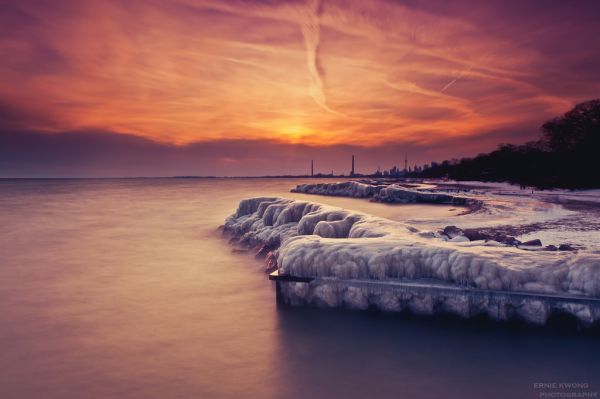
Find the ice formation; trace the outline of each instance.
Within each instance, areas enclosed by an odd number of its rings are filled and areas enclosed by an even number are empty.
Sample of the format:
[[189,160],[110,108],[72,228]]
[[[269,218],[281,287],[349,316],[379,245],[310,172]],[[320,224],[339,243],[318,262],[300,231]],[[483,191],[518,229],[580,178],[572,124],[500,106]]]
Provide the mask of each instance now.
[[343,182],[327,183],[305,184],[301,184],[290,191],[295,192],[313,194],[335,196],[343,196],[359,198],[372,197],[378,194],[379,192],[384,186],[374,185],[356,181],[347,181]]
[[475,205],[480,202],[476,199],[463,196],[444,193],[432,192],[421,189],[408,188],[397,184],[392,184],[386,185],[360,182],[358,181],[347,181],[343,182],[310,184],[303,184],[299,185],[291,191],[302,193],[335,196],[342,196],[362,198],[371,197],[373,200],[390,203],[430,203],[443,204],[466,205]]
[[[227,219],[224,229],[246,245],[253,246],[269,245],[274,248],[279,274],[314,278],[313,282],[281,282],[281,293],[287,302],[316,304],[322,306],[343,306],[362,309],[371,306],[393,311],[408,309],[418,313],[448,312],[464,316],[485,313],[494,318],[505,319],[516,316],[535,323],[544,323],[551,312],[560,311],[570,313],[583,323],[588,324],[600,320],[600,305],[593,305],[600,297],[600,251],[557,252],[539,251],[526,251],[491,241],[471,241],[455,238],[445,241],[439,233],[421,230],[406,224],[311,202],[269,197],[242,200],[235,214]],[[394,288],[395,283],[417,282],[420,286],[407,291],[402,284]],[[560,298],[577,297],[579,301],[546,300],[553,296]],[[368,190],[357,184],[352,184],[351,191]],[[497,293],[491,297],[486,292]]]
[[575,244],[581,247],[600,250],[600,221],[596,216],[600,211],[588,212],[580,212],[565,208],[562,204],[569,203],[578,203],[577,207],[597,207],[600,202],[600,190],[568,191],[564,190],[530,191],[505,183],[459,182],[415,182],[391,183],[378,180],[353,181],[298,185],[292,192],[321,195],[368,198],[372,201],[401,203],[412,202],[444,203],[464,207],[465,212],[458,217],[429,219],[415,214],[416,219],[409,221],[411,225],[427,229],[437,229],[449,225],[457,225],[463,229],[476,229],[508,227],[519,240],[523,242],[540,238],[545,245]]

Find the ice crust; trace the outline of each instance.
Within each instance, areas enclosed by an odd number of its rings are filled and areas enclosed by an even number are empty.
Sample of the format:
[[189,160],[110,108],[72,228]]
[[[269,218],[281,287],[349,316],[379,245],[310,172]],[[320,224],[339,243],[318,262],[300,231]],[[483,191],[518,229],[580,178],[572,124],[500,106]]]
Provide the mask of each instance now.
[[348,181],[344,182],[327,183],[309,184],[300,184],[291,191],[301,193],[334,196],[342,196],[360,198],[372,197],[376,201],[391,203],[430,203],[443,204],[466,205],[473,205],[478,204],[478,200],[462,196],[443,193],[438,193],[408,188],[396,184],[384,185],[371,184],[354,181]]
[[379,186],[355,181],[347,181],[343,182],[327,183],[305,184],[301,184],[290,191],[294,192],[333,196],[343,196],[359,198],[371,197],[377,195],[383,186]]
[[600,250],[600,232],[589,229],[582,234],[576,220],[590,220],[584,214],[564,208],[561,204],[567,201],[578,201],[590,204],[600,203],[600,190],[587,190],[579,192],[571,192],[563,190],[553,190],[534,193],[506,183],[456,182],[430,182],[410,183],[411,189],[396,183],[388,184],[374,180],[370,181],[354,181],[299,185],[291,191],[309,194],[369,198],[373,201],[393,203],[412,203],[416,202],[448,204],[464,207],[465,212],[458,217],[429,219],[424,215],[415,215],[415,219],[406,222],[421,228],[438,229],[450,225],[456,225],[463,229],[470,228],[480,229],[502,226],[524,226],[534,224],[540,225],[554,223],[558,228],[544,230],[522,237],[521,242],[541,237],[545,245],[552,244],[556,246],[566,242],[593,249]]
[[373,307],[389,312],[399,312],[407,310],[413,313],[423,315],[430,315],[442,313],[454,315],[465,318],[481,315],[485,315],[495,320],[508,320],[514,318],[518,318],[534,324],[541,325],[545,324],[552,313],[558,312],[572,315],[583,326],[589,326],[596,323],[600,320],[600,312],[596,306],[570,303],[555,304],[535,299],[515,299],[509,295],[503,296],[474,296],[470,294],[457,294],[453,295],[443,294],[434,291],[417,294],[399,291],[385,290],[369,287],[354,287],[351,282],[343,284],[335,284],[321,281],[317,282],[308,283],[298,282],[281,282],[281,292],[287,303],[293,305],[313,305],[329,308],[342,307],[359,310],[363,310]]
[[[429,280],[439,283],[488,290],[600,297],[600,253],[596,251],[558,252],[525,251],[490,241],[456,242],[443,240],[437,233],[419,230],[412,226],[364,214],[311,202],[269,197],[258,197],[241,201],[235,214],[229,217],[225,224],[225,230],[237,237],[246,245],[255,246],[266,244],[278,246],[277,262],[280,273],[303,277],[317,277],[321,283],[282,283],[282,292],[290,303],[309,303],[325,306],[345,306],[359,309],[373,305],[385,310],[401,310],[407,308],[417,313],[432,313],[441,309],[453,313],[466,316],[483,312],[500,319],[516,316],[541,324],[554,309],[539,301],[522,301],[517,304],[507,301],[491,305],[489,300],[474,301],[467,297],[440,298],[434,293],[420,297],[387,292],[375,292],[370,288],[339,285],[339,281],[380,281],[384,282]],[[587,323],[598,320],[597,310],[582,306],[570,305],[561,310],[572,314],[580,320]],[[363,190],[359,184],[349,186],[358,191]]]

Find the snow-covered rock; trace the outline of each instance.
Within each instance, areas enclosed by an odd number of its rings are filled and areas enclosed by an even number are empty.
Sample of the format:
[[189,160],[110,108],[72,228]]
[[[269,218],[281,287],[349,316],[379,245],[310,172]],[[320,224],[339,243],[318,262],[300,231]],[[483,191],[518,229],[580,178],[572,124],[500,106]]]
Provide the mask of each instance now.
[[294,192],[321,195],[334,196],[350,197],[361,198],[372,197],[378,194],[383,187],[379,185],[369,184],[356,181],[347,181],[343,182],[327,183],[305,184],[301,184],[290,191]]
[[[228,218],[224,230],[240,238],[243,243],[253,246],[266,244],[279,246],[277,262],[280,273],[301,277],[312,277],[337,281],[346,280],[391,282],[431,280],[439,283],[484,290],[571,295],[600,298],[600,253],[592,251],[569,252],[527,251],[497,243],[459,239],[444,241],[438,235],[420,231],[409,225],[351,211],[310,202],[278,198],[251,198],[240,202],[237,212]],[[345,306],[363,308],[375,301],[385,308],[415,307],[420,312],[427,313],[430,299],[423,298],[402,303],[379,295],[369,299],[368,293],[342,289],[337,286],[318,285],[310,294],[312,302],[328,306]],[[291,284],[286,292],[297,302],[308,295],[308,288],[296,289]],[[516,313],[530,320],[528,308],[519,309]],[[458,308],[456,301],[444,304],[445,308]],[[457,313],[472,312],[464,309]],[[588,314],[578,308],[580,314]]]
[[425,203],[442,204],[465,205],[475,204],[476,200],[456,195],[416,190],[407,188],[394,184],[389,186],[381,189],[375,199],[382,202],[395,203]]
[[382,184],[366,183],[355,181],[309,184],[301,184],[290,191],[295,192],[322,195],[362,198],[370,197],[375,201],[390,203],[427,203],[442,204],[465,205],[474,205],[478,203],[476,199],[445,193],[426,191],[430,188],[424,189],[417,189],[409,188],[396,184]]

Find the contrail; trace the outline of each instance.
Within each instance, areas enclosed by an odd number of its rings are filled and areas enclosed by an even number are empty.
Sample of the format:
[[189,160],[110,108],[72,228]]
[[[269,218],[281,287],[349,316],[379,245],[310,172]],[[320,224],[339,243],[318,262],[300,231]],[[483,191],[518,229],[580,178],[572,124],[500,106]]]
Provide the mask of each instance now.
[[301,30],[304,38],[307,54],[307,63],[310,79],[309,93],[316,103],[325,110],[333,114],[340,115],[344,115],[331,109],[327,104],[323,86],[323,71],[320,65],[318,56],[320,41],[320,13],[322,0],[308,0],[306,9],[306,13],[300,21]]
[[461,71],[456,77],[456,78],[451,81],[443,87],[440,91],[440,93],[442,93],[459,80],[463,76],[465,72],[467,72],[471,70],[473,66],[473,64],[471,64],[468,69],[464,70]]

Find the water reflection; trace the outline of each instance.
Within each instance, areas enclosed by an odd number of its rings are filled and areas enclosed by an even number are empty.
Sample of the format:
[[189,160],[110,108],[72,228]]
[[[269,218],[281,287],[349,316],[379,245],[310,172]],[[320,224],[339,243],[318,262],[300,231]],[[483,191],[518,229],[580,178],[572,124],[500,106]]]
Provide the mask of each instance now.
[[[274,292],[258,261],[248,254],[234,254],[215,229],[235,208],[241,198],[259,195],[284,195],[297,182],[282,180],[218,180],[124,179],[105,180],[0,181],[0,219],[3,228],[0,243],[0,398],[244,398],[367,397],[438,397],[448,391],[498,398],[497,386],[515,393],[527,393],[533,380],[577,379],[598,382],[599,341],[575,335],[564,337],[442,324],[363,313],[322,311],[314,309],[278,309],[274,303]],[[364,201],[344,199],[379,212],[404,211]]]
[[584,381],[598,389],[600,367],[597,361],[600,351],[597,336],[543,329],[536,329],[522,325],[504,324],[480,320],[466,322],[458,319],[423,318],[406,315],[388,315],[375,312],[360,312],[303,308],[280,307],[278,311],[278,349],[282,378],[280,397],[300,398],[309,391],[312,397],[337,397],[354,398],[377,397],[435,398],[446,397],[500,398],[515,397],[539,397],[539,392],[532,387],[535,382]]

